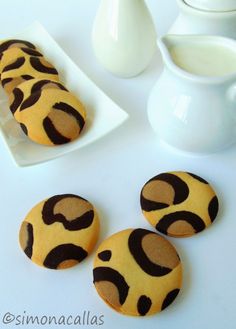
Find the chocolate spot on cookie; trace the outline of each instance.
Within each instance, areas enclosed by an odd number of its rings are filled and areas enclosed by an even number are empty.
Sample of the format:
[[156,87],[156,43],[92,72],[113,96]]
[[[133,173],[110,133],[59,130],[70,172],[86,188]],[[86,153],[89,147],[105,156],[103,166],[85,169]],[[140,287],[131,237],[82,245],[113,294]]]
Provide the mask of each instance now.
[[[184,235],[188,236],[193,234],[193,232],[196,233],[200,232],[205,229],[205,224],[203,220],[197,215],[194,213],[187,211],[176,211],[178,212],[171,213],[164,216],[162,218],[157,224],[156,227],[157,230],[162,233],[165,234],[178,237],[179,236],[184,236]],[[178,221],[181,221],[180,225],[181,229],[181,235],[179,233],[177,229],[175,233],[173,228],[171,229],[171,225],[172,225]],[[184,227],[183,223],[183,221],[187,222],[187,223]],[[176,230],[179,226],[175,226]],[[171,231],[171,235],[169,231],[169,230],[170,229]],[[185,227],[186,231],[183,230]],[[192,227],[190,230],[190,226]]]
[[163,310],[169,306],[175,299],[179,293],[180,290],[179,289],[175,289],[171,291],[167,294],[167,295],[163,302],[161,310]]
[[42,210],[42,218],[45,224],[50,225],[56,222],[62,223],[65,229],[73,231],[87,228],[92,225],[94,217],[94,212],[92,207],[90,203],[86,200],[78,196],[71,194],[65,194],[63,195],[59,195],[49,198],[45,203]]
[[8,49],[9,48],[17,47],[19,48],[26,47],[34,49],[36,48],[33,44],[27,41],[23,40],[11,39],[6,41],[1,44],[0,45],[0,52],[2,52]]
[[188,172],[189,175],[200,182],[208,185],[208,182],[199,176],[195,175],[196,174],[190,173]]
[[58,73],[57,71],[50,63],[43,59],[41,59],[37,57],[30,57],[30,61],[31,65],[36,71],[44,73],[58,75]]
[[140,315],[143,316],[147,314],[150,309],[150,308],[152,304],[151,299],[148,297],[144,295],[142,295],[139,299],[137,304],[137,308]]
[[4,86],[13,80],[14,79],[10,78],[6,78],[2,80],[1,79],[1,83],[3,87],[6,87]]
[[186,200],[189,194],[189,189],[187,184],[181,179],[176,175],[169,173],[164,173],[156,176],[147,182],[144,186],[141,192],[140,203],[141,201],[141,207],[143,211],[151,211],[165,208],[171,205],[178,204]]
[[51,122],[57,132],[61,135],[71,140],[75,139],[79,136],[80,132],[80,127],[75,117],[63,111],[59,110],[52,109],[49,113],[47,117]]
[[60,103],[55,103],[53,107],[55,109],[63,111],[68,114],[74,117],[78,123],[81,131],[84,127],[85,121],[81,114],[74,108],[68,104],[63,102],[58,102]]
[[[110,305],[110,301],[111,299],[113,303],[116,303],[111,306],[118,306],[123,305],[128,295],[129,287],[124,278],[119,272],[111,268],[107,267],[96,267],[98,268],[94,268],[93,273],[94,283],[98,288],[98,290],[102,296],[106,299],[106,300]],[[97,285],[98,283],[106,281],[114,284],[117,289],[119,294],[118,298],[110,295],[115,295],[110,293],[110,287],[108,290],[106,285],[102,287],[102,290],[100,291],[101,286]],[[116,301],[118,300],[119,302]]]
[[34,49],[30,48],[21,48],[22,51],[28,55],[32,56],[41,57],[43,56],[40,52]]
[[68,104],[63,102],[53,104],[53,110],[49,114],[43,121],[43,126],[50,140],[56,145],[64,144],[69,142],[77,137],[82,129],[85,123],[85,121],[81,114],[74,108]]
[[21,226],[19,237],[20,240],[20,244],[26,255],[30,258],[32,257],[33,247],[34,238],[33,233],[33,228],[32,224],[27,222],[23,222]]
[[111,250],[105,250],[103,251],[98,254],[98,258],[103,261],[109,261],[111,259],[112,255],[112,254]]
[[37,103],[37,102],[41,96],[41,92],[40,91],[31,95],[25,100],[24,101],[21,105],[19,111],[23,111],[23,110],[28,108],[32,106],[36,103]]
[[46,133],[49,138],[53,144],[58,145],[65,144],[71,141],[71,139],[61,135],[56,129],[53,124],[53,123],[49,117],[46,117],[43,121],[43,126]]
[[28,136],[28,130],[26,126],[22,123],[20,123],[20,126],[22,130],[25,134],[26,135]]
[[210,202],[208,208],[208,212],[212,223],[214,221],[218,213],[219,207],[218,199],[215,195]]
[[35,93],[36,92],[40,91],[44,89],[51,89],[49,88],[57,89],[55,88],[68,91],[67,90],[62,84],[49,80],[39,80],[41,81],[37,81],[32,87],[31,90],[31,94]]
[[[130,235],[128,241],[129,250],[137,263],[143,271],[152,276],[156,276],[158,277],[163,276],[171,272],[172,268],[155,263],[151,260],[157,260],[161,259],[161,256],[157,252],[152,250],[152,248],[159,248],[160,241],[154,246],[149,245],[149,241],[150,237],[145,239],[148,241],[144,243],[145,248],[148,253],[147,255],[143,247],[142,242],[144,237],[151,234],[155,235],[156,234],[144,229],[135,229]],[[162,258],[162,263],[166,263],[165,256],[163,254]],[[178,256],[176,252],[175,252],[177,260]],[[152,237],[150,241],[153,241]]]
[[20,57],[18,58],[12,63],[6,66],[5,67],[2,72],[2,73],[12,70],[20,68],[25,63],[25,59],[24,57]]
[[21,75],[21,76],[24,80],[28,80],[33,79],[33,77],[29,75]]
[[18,88],[15,88],[10,96],[10,98],[9,100],[11,104],[10,105],[10,109],[12,113],[13,114],[14,114],[22,102],[24,97],[24,95],[22,91]]
[[55,269],[59,268],[61,263],[69,260],[73,260],[79,262],[86,258],[88,254],[87,253],[82,247],[74,245],[75,244],[61,244],[50,251],[46,257],[44,261],[43,265],[48,268]]

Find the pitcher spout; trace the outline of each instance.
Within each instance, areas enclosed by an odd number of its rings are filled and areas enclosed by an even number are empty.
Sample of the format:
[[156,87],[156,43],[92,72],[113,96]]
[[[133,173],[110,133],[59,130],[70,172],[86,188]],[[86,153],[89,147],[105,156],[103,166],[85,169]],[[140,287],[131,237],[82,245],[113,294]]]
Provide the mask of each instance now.
[[178,43],[178,39],[183,37],[179,35],[166,35],[158,39],[157,43],[163,59],[164,63],[167,63],[168,61],[172,61],[172,58],[170,52],[172,47],[173,47]]
[[[191,37],[190,37],[186,35],[180,35],[168,34],[158,39],[157,43],[162,56],[162,57],[165,67],[169,68],[172,71],[176,69],[176,68],[180,68],[180,66],[176,61],[176,59],[174,55],[174,51],[180,47],[184,45],[187,45],[190,41],[191,43]],[[183,61],[184,54],[181,54],[181,60]]]

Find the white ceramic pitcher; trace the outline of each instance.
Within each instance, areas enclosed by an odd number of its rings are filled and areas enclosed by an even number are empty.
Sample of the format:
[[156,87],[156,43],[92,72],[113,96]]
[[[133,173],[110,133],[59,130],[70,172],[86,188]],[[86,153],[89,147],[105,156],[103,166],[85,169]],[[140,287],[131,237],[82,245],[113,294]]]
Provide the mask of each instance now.
[[[236,10],[226,11],[222,9],[222,11],[204,10],[190,5],[184,0],[177,0],[178,8],[179,6],[180,13],[176,20],[172,26],[169,31],[170,34],[197,34],[218,35],[236,39]],[[223,3],[226,0],[219,0]],[[232,5],[230,2],[228,9]],[[215,8],[220,8],[219,6]]]
[[144,0],[101,0],[101,2],[93,26],[92,39],[93,49],[98,60],[107,70],[116,75],[127,78],[135,76],[142,72],[148,65],[153,55],[156,48],[156,33],[153,21]]
[[[201,49],[212,46],[214,51],[209,52],[209,58],[206,58],[206,65],[202,67],[209,71],[210,68],[220,70],[219,64],[212,65],[215,55],[215,47],[219,47],[220,54],[229,54],[236,60],[236,41],[228,38],[213,36],[194,36],[166,35],[158,41],[159,46],[164,62],[164,68],[163,72],[153,88],[148,99],[148,117],[151,125],[161,140],[175,147],[189,152],[198,153],[211,153],[222,149],[236,142],[236,61],[230,64],[228,58],[223,58],[223,63],[233,66],[232,72],[227,70],[224,75],[224,66],[222,66],[223,72],[208,76],[200,74],[192,73],[178,66],[173,60],[171,54],[173,47],[180,46],[187,50],[199,48],[201,57]],[[191,58],[188,52],[180,59],[183,63],[187,63]],[[200,60],[200,64],[205,62]]]

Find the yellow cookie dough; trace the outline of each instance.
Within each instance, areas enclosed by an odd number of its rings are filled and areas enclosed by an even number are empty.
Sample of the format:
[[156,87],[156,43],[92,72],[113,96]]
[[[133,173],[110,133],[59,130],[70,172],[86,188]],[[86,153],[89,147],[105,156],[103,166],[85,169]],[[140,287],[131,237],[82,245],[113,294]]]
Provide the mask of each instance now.
[[139,228],[140,229],[129,229],[116,233],[102,242],[97,251],[94,263],[93,276],[96,289],[101,298],[111,307],[115,310],[126,315],[139,316],[150,315],[161,311],[171,304],[178,294],[182,283],[182,267],[180,259],[174,247],[165,238],[154,232]]
[[36,264],[51,269],[63,269],[71,267],[82,261],[93,249],[99,234],[99,220],[96,211],[91,203],[84,199],[76,195],[70,194],[63,194],[54,196],[41,202],[34,207],[27,215],[21,226],[19,234],[19,239],[20,245],[26,255]]

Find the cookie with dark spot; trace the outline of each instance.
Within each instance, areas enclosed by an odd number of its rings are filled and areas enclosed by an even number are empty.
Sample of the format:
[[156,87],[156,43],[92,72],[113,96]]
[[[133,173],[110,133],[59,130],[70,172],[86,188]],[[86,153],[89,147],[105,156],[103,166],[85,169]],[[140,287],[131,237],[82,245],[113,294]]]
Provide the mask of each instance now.
[[14,88],[12,92],[9,96],[9,106],[12,113],[13,114],[19,109],[20,105],[24,102],[27,104],[25,101],[35,93],[38,93],[45,89],[56,89],[67,90],[65,86],[58,82],[52,80],[44,79],[31,79],[22,83],[15,88]]
[[44,57],[28,56],[23,55],[13,60],[8,62],[8,63],[3,69],[1,75],[1,82],[4,89],[9,95],[13,90],[16,87],[25,80],[29,79],[24,79],[24,75],[32,78],[36,78],[47,79],[55,81],[59,81],[59,76],[57,71],[53,65],[47,61]]
[[14,48],[25,48],[36,49],[36,46],[30,42],[26,40],[16,39],[7,39],[9,40],[5,40],[0,43],[0,53],[7,50],[7,49]]
[[174,237],[188,237],[200,232],[212,224],[216,217],[218,212],[218,199],[215,192],[206,180],[194,174],[185,172],[169,172],[157,175],[148,181],[143,187],[141,193],[140,200],[142,211],[145,217],[150,223],[154,227],[161,233]]
[[20,245],[25,254],[35,263],[41,266],[52,269],[63,269],[71,267],[79,263],[91,253],[97,240],[99,233],[99,220],[95,209],[91,203],[79,196],[72,194],[63,194],[54,196],[41,202],[31,209],[20,227],[19,238]]
[[46,88],[33,93],[22,102],[23,93],[20,92],[14,95],[15,99],[11,105],[11,109],[16,120],[27,128],[28,136],[31,140],[37,143],[50,146],[64,144],[74,140],[78,138],[85,124],[86,114],[84,106],[79,100],[79,99],[69,92],[59,88]]
[[105,303],[117,311],[125,315],[140,316],[150,315],[161,311],[171,304],[177,296],[182,284],[182,267],[180,259],[173,245],[160,235],[151,231],[143,229],[127,229],[113,235],[102,242],[97,251],[94,263],[93,277],[96,290]]
[[18,58],[23,57],[28,57],[32,56],[37,57],[41,57],[43,56],[38,50],[29,48],[18,48],[14,47],[6,50],[0,54],[1,58],[0,63],[0,74],[1,74],[5,67],[10,63],[15,62]]

